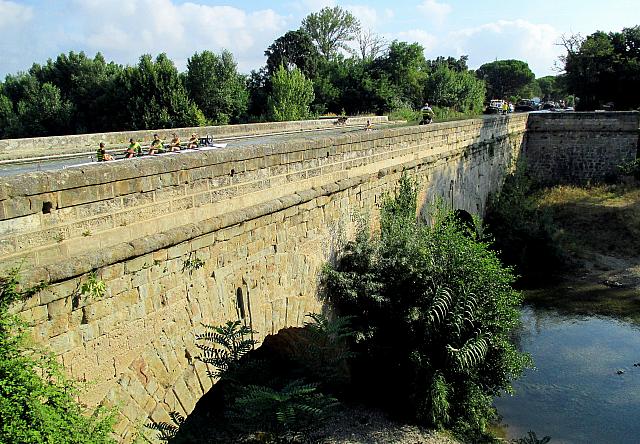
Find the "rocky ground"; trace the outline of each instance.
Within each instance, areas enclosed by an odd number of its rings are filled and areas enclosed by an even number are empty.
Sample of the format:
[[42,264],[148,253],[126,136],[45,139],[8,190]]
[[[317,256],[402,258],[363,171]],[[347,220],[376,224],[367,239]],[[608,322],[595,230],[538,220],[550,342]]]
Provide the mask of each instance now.
[[312,435],[311,442],[319,444],[384,444],[388,443],[407,444],[458,444],[459,442],[443,433],[423,428],[419,426],[393,421],[379,411],[363,407],[351,407],[346,409],[332,421]]

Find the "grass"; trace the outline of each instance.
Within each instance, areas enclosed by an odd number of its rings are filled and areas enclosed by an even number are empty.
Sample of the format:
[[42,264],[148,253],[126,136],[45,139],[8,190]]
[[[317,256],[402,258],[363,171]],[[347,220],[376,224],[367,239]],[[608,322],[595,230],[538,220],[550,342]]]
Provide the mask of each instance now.
[[[609,316],[629,320],[640,325],[640,216],[640,187],[631,185],[601,185],[588,187],[560,186],[539,191],[536,196],[537,205],[548,208],[552,215],[561,247],[571,259],[573,265],[561,274],[561,282],[524,291],[526,303],[546,307],[573,314]],[[603,276],[624,276],[628,283],[619,287],[605,284]],[[639,267],[635,270],[628,271],[633,267]]]
[[638,257],[640,250],[640,188],[631,186],[611,185],[588,187],[560,186],[545,190],[540,195],[538,204],[551,210],[555,222],[561,230],[560,238],[564,240],[564,248],[573,254],[589,256],[594,253],[608,254],[628,258]]

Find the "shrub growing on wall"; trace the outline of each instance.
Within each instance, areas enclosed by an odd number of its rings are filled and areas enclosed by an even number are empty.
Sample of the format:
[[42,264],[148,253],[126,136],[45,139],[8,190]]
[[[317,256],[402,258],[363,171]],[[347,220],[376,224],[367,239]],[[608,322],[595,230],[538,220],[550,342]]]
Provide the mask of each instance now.
[[8,309],[10,304],[19,299],[33,295],[41,286],[20,290],[17,271],[12,271],[8,276],[0,277],[0,443],[24,444],[56,443],[65,444],[86,443],[97,444],[116,443],[110,436],[114,420],[113,416],[100,408],[90,415],[76,402],[75,397],[78,391],[74,384],[66,378],[53,356],[29,345],[24,323],[17,316],[10,313]]
[[430,224],[416,220],[416,184],[404,176],[396,194],[385,201],[381,213],[380,236],[370,236],[368,229],[361,229],[355,241],[348,244],[335,266],[326,268],[324,279],[328,297],[342,315],[350,315],[358,337],[357,349],[359,356],[352,377],[360,382],[364,393],[374,394],[373,398],[381,404],[431,426],[457,428],[463,431],[482,431],[493,416],[492,399],[502,390],[508,390],[512,379],[518,376],[528,361],[527,356],[518,352],[510,340],[510,332],[519,325],[520,294],[511,287],[515,277],[510,269],[504,267],[489,246],[457,221],[451,212],[439,206],[432,208]]

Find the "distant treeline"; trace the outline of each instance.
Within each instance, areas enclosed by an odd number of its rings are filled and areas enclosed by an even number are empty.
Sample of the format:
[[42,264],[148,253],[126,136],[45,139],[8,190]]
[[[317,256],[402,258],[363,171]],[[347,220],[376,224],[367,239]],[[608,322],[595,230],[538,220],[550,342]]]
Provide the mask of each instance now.
[[[425,102],[463,114],[480,114],[486,101],[493,98],[517,99],[536,96],[549,99],[565,99],[569,92],[587,98],[586,103],[616,102],[623,97],[625,106],[638,106],[638,90],[622,91],[628,83],[638,79],[638,27],[619,34],[595,34],[586,39],[568,41],[566,62],[567,74],[536,79],[526,63],[518,60],[504,60],[487,63],[474,72],[468,69],[466,56],[425,60],[423,47],[419,44],[396,41],[389,43],[370,31],[363,31],[354,16],[339,7],[323,9],[304,18],[300,29],[288,32],[274,41],[266,50],[266,65],[247,76],[239,73],[233,56],[229,51],[196,53],[188,60],[186,72],[180,73],[165,53],[158,56],[142,55],[137,66],[123,66],[106,60],[99,52],[93,59],[82,53],[62,54],[44,65],[34,64],[27,72],[7,76],[0,86],[0,138],[5,138],[238,123],[272,120],[297,120],[323,114],[378,114],[418,108]],[[610,70],[601,67],[612,85],[608,90],[599,83],[605,76],[594,77],[592,66],[582,67],[595,59],[588,51],[594,42],[612,50],[612,57],[600,57],[598,63],[624,66],[625,77],[620,81],[611,81]],[[620,39],[632,48],[618,53]],[[622,63],[623,57],[633,58],[635,65]],[[598,91],[585,91],[586,84]]]

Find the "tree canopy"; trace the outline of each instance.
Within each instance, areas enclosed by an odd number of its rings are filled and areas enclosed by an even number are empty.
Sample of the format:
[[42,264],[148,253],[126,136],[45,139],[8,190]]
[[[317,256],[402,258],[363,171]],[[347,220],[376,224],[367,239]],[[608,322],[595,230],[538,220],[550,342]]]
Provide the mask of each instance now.
[[286,67],[297,68],[308,78],[315,77],[320,54],[316,48],[310,35],[303,29],[288,32],[274,41],[265,52],[265,56],[267,57],[266,66],[269,75],[273,75],[278,69],[282,65]]
[[326,7],[322,9],[317,13],[310,13],[302,22],[302,27],[310,36],[315,43],[319,51],[325,58],[329,59],[336,56],[340,49],[347,49],[346,43],[355,39],[360,29],[360,23],[351,12],[345,10],[339,6],[333,7]]
[[187,62],[187,71],[185,77],[185,85],[189,96],[199,108],[210,123],[217,124],[239,123],[247,111],[249,97],[245,78],[237,72],[237,66],[232,54],[225,50],[219,56],[209,51],[194,54]]
[[306,119],[310,113],[309,106],[314,99],[313,84],[310,80],[308,80],[300,70],[296,68],[290,71],[285,68],[281,65],[272,78],[272,90],[268,100],[269,117],[274,121],[288,121]]
[[563,44],[567,52],[561,59],[564,64],[567,91],[579,97],[578,108],[585,110],[594,109],[610,104],[616,109],[633,109],[640,106],[640,91],[637,86],[640,81],[640,25],[630,28],[626,28],[619,32],[613,32],[607,33],[599,31],[584,38],[579,35],[571,36],[563,39]]
[[530,69],[526,62],[518,60],[500,60],[488,63],[479,66],[481,67],[475,72],[478,77],[486,82],[487,96],[487,100],[498,98],[505,98],[519,95],[520,90],[528,85],[535,79],[535,75]]

